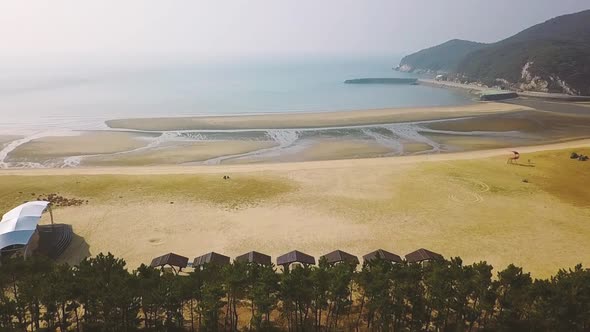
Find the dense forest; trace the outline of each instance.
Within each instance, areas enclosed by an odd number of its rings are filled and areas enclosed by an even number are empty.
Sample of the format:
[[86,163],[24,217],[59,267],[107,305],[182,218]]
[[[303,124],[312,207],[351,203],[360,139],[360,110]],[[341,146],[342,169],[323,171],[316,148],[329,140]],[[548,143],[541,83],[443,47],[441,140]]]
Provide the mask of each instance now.
[[573,14],[560,16],[529,28],[515,35],[492,44],[482,44],[466,41],[454,40],[407,56],[400,62],[400,68],[409,71],[442,71],[453,74],[461,81],[478,81],[490,86],[497,85],[506,85],[510,88],[548,92],[558,92],[576,95],[590,95],[590,10]]
[[[470,53],[487,45],[485,44],[465,40],[453,39],[442,44],[422,50],[407,56],[401,60],[399,70],[410,71],[445,72],[456,72],[460,62]],[[401,68],[404,64],[407,68]]]
[[222,266],[211,264],[192,272],[176,274],[170,269],[161,270],[143,266],[129,273],[124,262],[110,254],[84,259],[77,267],[54,263],[41,257],[3,259],[0,271],[0,285],[3,291],[0,300],[0,326],[2,331],[235,331],[590,331],[590,271],[579,266],[569,270],[562,270],[549,279],[534,279],[521,268],[511,265],[495,274],[490,265],[484,262],[466,265],[458,258],[422,264],[397,264],[377,258],[359,268],[345,263],[329,265],[322,259],[317,266],[295,266],[285,273],[278,272],[276,267],[236,262]]

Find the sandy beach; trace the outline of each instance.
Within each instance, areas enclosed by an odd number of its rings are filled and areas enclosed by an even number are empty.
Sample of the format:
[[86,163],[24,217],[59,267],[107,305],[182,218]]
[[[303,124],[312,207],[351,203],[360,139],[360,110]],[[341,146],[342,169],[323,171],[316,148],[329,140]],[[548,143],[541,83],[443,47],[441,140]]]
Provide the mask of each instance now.
[[11,151],[9,156],[10,160],[15,161],[40,162],[56,158],[63,158],[80,155],[108,154],[137,149],[146,146],[149,142],[141,139],[152,135],[123,132],[119,132],[98,131],[96,132],[87,132],[75,133],[69,136],[52,136],[39,138],[18,146],[15,150]]
[[108,121],[111,126],[124,126],[125,128],[97,131],[78,131],[66,136],[45,136],[26,139],[22,143],[0,152],[5,158],[0,162],[9,167],[136,166],[203,164],[224,164],[286,162],[349,159],[477,150],[516,146],[545,144],[589,137],[590,117],[586,108],[580,105],[521,99],[503,103],[486,102],[454,107],[385,109],[343,112],[304,113],[178,118],[151,118]]
[[80,165],[84,166],[115,166],[119,165],[134,166],[163,165],[173,165],[204,161],[228,155],[237,155],[269,148],[276,146],[276,143],[271,141],[253,141],[226,140],[222,141],[210,141],[183,143],[178,144],[172,143],[163,144],[152,150],[145,149],[123,154],[109,155],[105,156],[101,155],[85,158]]
[[409,155],[427,153],[444,153],[552,143],[587,138],[590,131],[590,115],[588,108],[578,103],[568,103],[519,98],[502,103],[480,102],[466,106],[419,108],[379,109],[371,110],[311,113],[290,113],[255,115],[132,119],[106,121],[114,128],[100,131],[73,131],[66,135],[47,133],[43,136],[27,138],[10,143],[10,137],[3,137],[5,147],[0,150],[0,165],[7,167],[140,166],[202,164],[243,164],[351,159]]
[[[85,255],[109,251],[126,259],[131,268],[147,262],[153,257],[171,251],[193,257],[212,250],[234,256],[250,250],[262,251],[274,256],[296,248],[317,256],[337,248],[360,255],[380,247],[401,254],[423,247],[439,252],[447,257],[460,256],[467,262],[485,260],[500,268],[512,263],[521,265],[535,276],[548,276],[561,267],[570,267],[578,263],[590,264],[590,249],[585,245],[590,234],[588,199],[590,195],[589,164],[568,159],[573,150],[590,155],[590,139],[556,144],[517,148],[522,155],[519,165],[506,165],[506,159],[511,153],[506,149],[401,157],[271,164],[203,166],[105,167],[61,169],[2,170],[2,210],[38,195],[56,192],[64,196],[90,200],[86,206],[55,208],[56,221],[72,224],[77,237],[63,259],[74,262]],[[221,175],[231,175],[231,180],[223,180]]]
[[184,117],[121,119],[107,121],[107,125],[112,128],[118,128],[151,131],[174,130],[223,130],[256,129],[315,128],[360,125],[367,125],[451,118],[506,112],[510,112],[531,109],[525,106],[500,103],[480,102],[474,104],[462,106],[418,108],[401,108],[349,111],[306,113],[302,112],[298,113],[265,114],[257,115]]
[[6,146],[11,142],[19,139],[23,137],[20,136],[12,135],[0,135],[0,149],[2,149]]
[[[349,159],[383,157],[396,153],[389,147],[381,145],[374,141],[369,140],[346,138],[320,138],[301,142],[294,152],[282,154],[278,152],[271,157],[272,162],[286,162],[311,161]],[[234,158],[222,162],[223,164],[260,163],[269,162],[269,157],[263,154],[250,156],[246,159]],[[421,146],[423,150],[428,150],[429,146]],[[416,145],[415,149],[421,148]]]
[[[590,187],[589,164],[568,158],[573,151],[590,155],[590,117],[583,105],[520,99],[506,103],[483,103],[454,107],[368,110],[353,112],[304,113],[268,115],[112,120],[109,125],[120,129],[78,132],[71,136],[49,136],[27,140],[7,153],[7,161],[38,162],[42,167],[77,166],[73,168],[0,169],[0,210],[6,210],[20,203],[53,193],[89,202],[81,206],[55,208],[56,221],[73,225],[76,237],[62,259],[73,264],[86,256],[108,251],[126,259],[132,269],[156,256],[172,251],[192,258],[212,250],[233,256],[255,249],[275,256],[296,249],[318,256],[337,248],[359,255],[381,248],[403,255],[423,246],[449,257],[460,256],[468,263],[484,259],[500,269],[513,262],[541,278],[578,263],[590,264],[590,250],[586,244],[590,231]],[[514,149],[522,153],[518,164],[508,165],[506,161]],[[0,144],[11,142],[16,137],[0,137]]]
[[5,144],[16,139],[22,138],[20,136],[12,135],[0,135],[0,144]]

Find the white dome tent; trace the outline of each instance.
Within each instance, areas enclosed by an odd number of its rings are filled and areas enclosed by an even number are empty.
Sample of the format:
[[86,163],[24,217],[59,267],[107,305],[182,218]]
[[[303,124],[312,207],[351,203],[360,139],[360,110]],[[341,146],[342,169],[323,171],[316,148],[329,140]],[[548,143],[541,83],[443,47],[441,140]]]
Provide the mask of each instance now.
[[[19,249],[27,246],[33,235],[36,231],[39,221],[43,213],[48,209],[51,214],[50,202],[46,201],[32,201],[20,205],[4,214],[0,222],[0,250],[11,249]],[[26,247],[25,249],[25,257],[26,255]]]

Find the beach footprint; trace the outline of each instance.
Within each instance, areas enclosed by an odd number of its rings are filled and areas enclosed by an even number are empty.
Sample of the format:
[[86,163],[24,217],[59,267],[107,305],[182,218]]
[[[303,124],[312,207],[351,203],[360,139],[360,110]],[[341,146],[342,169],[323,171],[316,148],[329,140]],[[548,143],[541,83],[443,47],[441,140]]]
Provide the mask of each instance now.
[[490,191],[490,187],[484,182],[475,179],[469,178],[452,178],[447,182],[449,183],[448,187],[450,191],[449,195],[449,199],[454,202],[462,204],[479,203],[484,201],[484,199],[480,194]]

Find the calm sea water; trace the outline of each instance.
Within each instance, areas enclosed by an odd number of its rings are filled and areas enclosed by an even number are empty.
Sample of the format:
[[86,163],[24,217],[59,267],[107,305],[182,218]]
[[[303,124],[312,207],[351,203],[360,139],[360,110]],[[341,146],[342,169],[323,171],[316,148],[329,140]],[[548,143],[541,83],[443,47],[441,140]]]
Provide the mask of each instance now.
[[54,67],[4,70],[0,76],[0,129],[43,128],[94,129],[104,128],[104,120],[129,117],[146,117],[284,112],[349,110],[398,107],[459,105],[471,102],[470,97],[460,92],[423,86],[387,85],[347,85],[342,82],[347,79],[366,77],[410,77],[410,75],[396,72],[391,69],[397,60],[387,57],[362,58],[272,59],[248,60],[237,63],[221,62],[175,65],[127,66],[58,66]]

